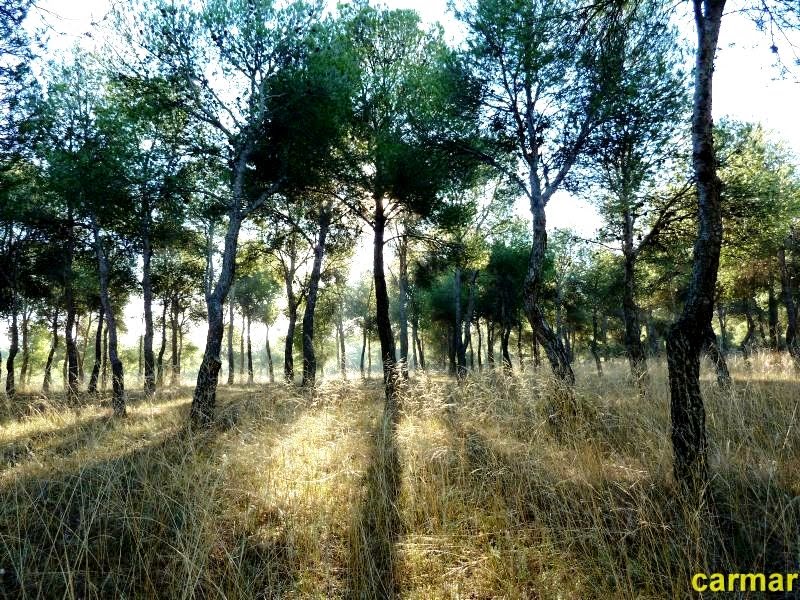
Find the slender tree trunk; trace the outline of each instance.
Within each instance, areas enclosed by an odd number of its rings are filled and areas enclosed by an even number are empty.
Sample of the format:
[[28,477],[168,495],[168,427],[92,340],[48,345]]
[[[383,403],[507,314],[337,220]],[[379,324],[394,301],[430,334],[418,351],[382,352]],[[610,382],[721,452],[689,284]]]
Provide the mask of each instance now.
[[367,359],[368,363],[367,368],[367,378],[369,379],[371,378],[372,366],[371,340],[372,336],[368,332],[367,343]]
[[175,387],[179,386],[179,352],[178,348],[179,342],[179,330],[178,319],[179,313],[178,298],[175,294],[172,300],[172,304],[170,314],[171,338],[171,371],[170,386]]
[[[468,343],[468,346],[470,358],[470,370],[474,371],[475,369],[475,360],[473,347],[471,339],[471,337]],[[466,327],[470,327],[469,323]]]
[[770,350],[777,352],[780,348],[780,336],[778,330],[778,303],[774,289],[774,273],[770,269],[768,280],[768,324],[769,344]]
[[713,136],[712,101],[712,86],[714,61],[725,0],[693,0],[698,42],[696,53],[695,79],[692,124],[693,163],[698,201],[698,235],[695,241],[691,284],[682,314],[670,330],[667,341],[667,354],[671,402],[670,406],[672,427],[671,435],[674,455],[674,474],[682,489],[693,496],[702,491],[708,479],[705,410],[699,383],[700,356],[712,318],[722,236],[722,219],[720,205],[721,184],[716,172],[716,158]]
[[6,395],[9,400],[13,400],[16,394],[15,371],[14,362],[19,349],[18,314],[16,289],[14,289],[12,299],[11,315],[12,317],[10,331],[11,336],[10,345],[7,357],[6,366],[7,371],[6,384]]
[[268,364],[269,380],[270,383],[274,383],[274,368],[269,339],[269,327],[267,324],[266,345],[266,351]]
[[143,349],[143,336],[139,335],[138,352],[138,367],[137,376],[141,379],[143,372],[143,363],[142,359]]
[[234,384],[235,376],[235,367],[233,346],[234,328],[234,311],[235,285],[231,290],[228,307],[229,311],[229,317],[227,337],[228,372],[227,377],[227,385],[231,386]]
[[153,295],[151,275],[151,259],[153,254],[150,237],[150,223],[151,217],[150,213],[149,200],[145,199],[143,206],[142,238],[143,246],[142,257],[143,261],[142,282],[144,322],[143,347],[144,377],[143,387],[146,396],[151,396],[155,393],[156,383],[154,368],[154,354],[153,347],[154,333],[152,309]]
[[456,329],[452,324],[448,329],[447,336],[447,346],[448,368],[448,374],[452,376],[456,375],[458,367],[457,362],[457,354]]
[[288,304],[288,324],[284,350],[284,379],[286,383],[292,383],[294,380],[294,362],[293,358],[294,338],[296,327],[298,308],[293,292],[289,299]]
[[[517,347],[518,361],[520,369],[524,368],[523,367],[523,362],[522,339],[522,321],[520,320],[517,324]],[[572,362],[572,357],[571,349],[567,348],[568,355],[570,356],[570,362]]]
[[633,249],[633,221],[629,210],[624,210],[624,217],[625,224],[623,237],[624,271],[623,300],[622,304],[625,329],[624,341],[630,367],[631,375],[641,396],[645,396],[649,389],[650,380],[644,347],[641,340],[641,327],[639,321],[639,310],[635,300],[635,264],[636,256]]
[[786,345],[794,364],[795,370],[800,372],[800,340],[798,328],[797,309],[794,292],[789,269],[787,264],[785,248],[783,245],[778,251],[778,256],[781,278],[781,292],[787,315]]
[[464,318],[463,320],[461,295],[462,289],[462,272],[460,268],[456,267],[454,273],[453,287],[454,319],[453,342],[455,357],[455,374],[460,380],[465,378],[466,374],[466,341],[462,332],[465,328]]
[[164,364],[164,360],[163,360],[166,349],[167,338],[166,334],[167,324],[167,310],[168,302],[166,298],[162,302],[161,334],[161,342],[157,362],[157,369],[156,388],[159,388],[163,386]]
[[724,356],[729,350],[729,342],[727,332],[727,316],[724,307],[721,302],[717,301],[716,306],[716,312],[720,329],[720,335],[721,339],[720,342],[721,346],[720,350]]
[[[479,270],[472,270],[469,275],[468,284],[468,294],[466,310],[464,317],[464,334],[462,347],[468,347],[472,348],[471,324],[474,318],[476,297],[475,291],[477,278]],[[466,366],[465,356],[461,366],[462,370]]]
[[239,378],[241,382],[244,379],[245,361],[245,335],[246,319],[244,313],[242,313],[242,323],[240,339],[239,368]]
[[339,339],[340,372],[343,379],[347,379],[346,366],[346,357],[345,338],[342,317],[343,307],[340,305],[337,317],[337,327]]
[[744,358],[748,371],[751,367],[750,358],[750,353],[755,335],[756,326],[752,315],[750,298],[744,300],[744,312],[747,324],[747,329],[746,334],[740,345],[740,350]]
[[101,386],[102,391],[106,391],[107,387],[109,372],[108,349],[108,328],[106,324],[103,334],[102,361]]
[[216,403],[216,391],[221,364],[220,353],[224,329],[223,312],[223,305],[233,282],[235,271],[235,261],[242,215],[237,207],[241,206],[241,193],[247,157],[247,153],[243,153],[239,160],[240,168],[237,169],[233,207],[229,214],[229,225],[225,238],[222,262],[216,285],[206,297],[208,316],[208,330],[203,358],[198,372],[197,381],[193,397],[190,418],[192,425],[200,427],[208,427],[213,421]]
[[509,341],[512,328],[510,324],[503,325],[501,335],[501,350],[503,365],[506,371],[510,373],[512,370],[512,363],[509,351]]
[[591,352],[595,361],[596,369],[598,377],[602,377],[603,373],[602,364],[598,348],[599,347],[598,340],[598,322],[597,309],[592,309],[592,331]]
[[44,394],[48,394],[50,391],[52,367],[54,358],[58,345],[58,307],[56,306],[53,311],[52,330],[52,341],[44,369],[44,376],[42,386],[42,390]]
[[495,368],[494,340],[495,323],[492,321],[487,321],[487,362],[490,368]]
[[482,345],[482,336],[480,322],[480,318],[476,322],[476,328],[478,340],[477,358],[478,370],[481,373],[483,368],[482,357],[483,350]]
[[103,350],[103,325],[105,314],[102,304],[98,312],[98,323],[95,337],[94,358],[93,366],[88,386],[88,392],[91,394],[97,394],[97,387],[104,355]]
[[729,389],[732,385],[732,381],[726,360],[721,352],[717,343],[717,338],[710,326],[706,334],[707,338],[706,352],[715,369],[718,386],[723,389]]
[[408,292],[408,242],[407,233],[404,231],[400,238],[398,246],[399,272],[398,282],[399,284],[399,331],[400,353],[400,368],[401,374],[404,379],[408,379],[408,321],[407,314]]
[[109,263],[102,242],[98,226],[92,222],[95,249],[99,265],[100,296],[104,309],[108,335],[108,346],[109,360],[111,364],[113,393],[112,398],[112,407],[115,416],[124,416],[126,412],[126,400],[125,395],[123,365],[118,355],[117,334],[115,315],[111,303],[108,290],[109,280]]
[[314,348],[314,322],[316,305],[318,297],[319,284],[322,272],[322,265],[325,253],[327,237],[331,220],[330,206],[323,201],[319,206],[318,229],[316,244],[314,248],[314,257],[308,287],[302,324],[302,338],[303,368],[301,386],[314,387],[317,368],[317,360]]
[[248,385],[253,385],[254,381],[254,375],[252,355],[251,334],[251,319],[249,315],[247,317],[247,359],[248,381]]
[[22,353],[20,369],[20,375],[19,382],[24,389],[29,373],[30,352],[29,339],[29,323],[31,315],[28,308],[27,302],[23,300],[22,307]]
[[66,252],[67,261],[65,278],[64,282],[66,311],[65,328],[65,346],[66,352],[65,359],[67,366],[66,390],[68,395],[72,400],[76,399],[79,387],[78,366],[78,353],[73,334],[76,312],[76,308],[74,299],[73,280],[74,244],[74,229],[72,225],[73,217],[71,207],[68,212],[69,231]]
[[374,218],[374,271],[376,306],[376,325],[380,342],[383,368],[386,403],[386,409],[392,420],[396,419],[398,414],[397,410],[398,372],[396,366],[394,338],[392,334],[389,312],[389,302],[384,269],[384,259],[383,252],[386,221],[383,204],[384,199],[382,194],[375,194],[373,199],[375,203]]
[[362,327],[362,346],[360,360],[360,371],[362,380],[366,378],[365,369],[365,356],[367,344],[367,328],[365,323]]
[[531,188],[534,192],[530,199],[532,218],[532,245],[527,272],[523,288],[523,295],[526,315],[531,325],[533,333],[544,349],[556,378],[563,383],[562,391],[568,404],[572,405],[572,390],[575,380],[568,356],[562,342],[549,325],[539,304],[539,296],[542,278],[542,271],[545,260],[547,240],[545,206],[543,198],[539,192],[539,182],[533,180],[537,177],[536,168],[531,168]]

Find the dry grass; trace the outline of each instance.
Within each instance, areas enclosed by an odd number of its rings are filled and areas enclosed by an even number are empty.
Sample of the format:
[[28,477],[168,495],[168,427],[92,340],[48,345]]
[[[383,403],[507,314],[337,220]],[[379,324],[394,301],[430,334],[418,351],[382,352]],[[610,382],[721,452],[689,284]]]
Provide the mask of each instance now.
[[111,420],[106,407],[68,407],[33,397],[17,406],[0,431],[0,597],[87,598],[376,598],[684,598],[690,596],[689,577],[695,572],[796,572],[800,558],[800,438],[797,427],[800,385],[784,363],[762,355],[749,373],[740,363],[732,365],[737,384],[731,393],[720,394],[705,380],[711,448],[713,507],[692,512],[677,502],[671,477],[667,389],[663,365],[654,365],[652,397],[641,400],[627,380],[624,364],[610,365],[601,380],[588,370],[579,373],[579,415],[554,430],[550,413],[552,389],[543,377],[528,373],[508,378],[495,373],[472,377],[460,386],[441,376],[419,377],[404,391],[403,414],[396,429],[383,416],[379,384],[327,382],[313,394],[278,385],[255,389],[221,388],[218,424],[203,435],[185,431],[190,389],[163,394],[152,401],[134,397],[127,419]]

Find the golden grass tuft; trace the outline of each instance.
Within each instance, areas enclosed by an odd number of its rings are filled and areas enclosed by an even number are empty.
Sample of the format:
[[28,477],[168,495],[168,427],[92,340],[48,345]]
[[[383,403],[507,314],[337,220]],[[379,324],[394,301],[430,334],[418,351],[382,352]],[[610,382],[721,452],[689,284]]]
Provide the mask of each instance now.
[[285,386],[220,388],[218,423],[204,434],[185,430],[191,390],[184,387],[148,400],[134,394],[127,419],[111,419],[108,407],[87,404],[77,407],[33,396],[19,403],[0,429],[0,597],[85,598],[682,598],[691,596],[690,577],[695,572],[792,572],[800,560],[800,436],[798,430],[800,383],[778,356],[762,355],[749,369],[734,360],[734,390],[718,392],[710,375],[704,379],[710,444],[712,505],[693,512],[678,501],[672,476],[665,365],[653,364],[652,395],[641,399],[628,379],[624,363],[606,365],[606,376],[599,378],[588,367],[580,369],[575,415],[553,428],[552,384],[541,372],[473,374],[462,385],[437,374],[413,378],[404,391],[400,421],[395,427],[384,415],[380,383],[327,381],[312,393]]

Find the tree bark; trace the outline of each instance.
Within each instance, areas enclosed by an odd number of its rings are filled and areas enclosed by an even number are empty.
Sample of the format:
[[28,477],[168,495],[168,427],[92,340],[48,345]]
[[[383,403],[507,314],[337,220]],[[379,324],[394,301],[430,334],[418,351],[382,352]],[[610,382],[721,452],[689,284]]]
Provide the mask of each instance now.
[[22,310],[22,351],[19,382],[24,389],[29,373],[30,354],[29,337],[29,323],[31,314],[29,312],[27,302],[23,301]]
[[163,359],[166,349],[167,338],[166,334],[167,324],[167,310],[168,302],[166,298],[162,302],[161,334],[161,342],[157,362],[157,368],[156,389],[163,386],[164,363]]
[[778,330],[778,304],[774,289],[774,273],[770,269],[768,276],[768,324],[769,348],[773,351],[777,352],[780,348],[780,336]]
[[598,348],[599,348],[598,339],[598,325],[597,310],[593,308],[592,315],[592,339],[590,349],[595,361],[596,369],[598,377],[602,377],[603,373],[602,364]]
[[175,387],[179,386],[179,325],[178,321],[179,313],[178,297],[176,293],[173,297],[170,314],[171,336],[171,371],[170,386]]
[[249,316],[247,318],[247,357],[248,385],[253,385],[254,381],[254,375],[252,355],[251,334],[251,320]]
[[639,320],[639,310],[635,300],[635,265],[636,257],[633,245],[633,217],[627,208],[624,212],[623,250],[624,260],[623,311],[625,330],[624,341],[632,377],[638,389],[640,396],[644,397],[648,392],[650,380],[647,364],[646,355],[641,339],[641,328]]
[[362,346],[360,360],[360,371],[362,380],[366,378],[365,369],[365,356],[367,344],[367,328],[365,323],[362,327]]
[[16,356],[19,350],[18,313],[16,289],[13,291],[11,313],[12,318],[10,330],[11,338],[6,363],[7,374],[5,391],[8,400],[13,400],[16,394],[15,371],[14,364]]
[[269,327],[267,324],[266,345],[266,351],[268,364],[269,380],[270,383],[274,383],[274,368],[269,339]]
[[461,298],[462,286],[462,272],[460,268],[456,267],[454,272],[453,289],[454,317],[453,343],[455,355],[455,373],[459,380],[463,380],[466,376],[466,343],[464,329],[465,324],[462,312],[462,302]]
[[476,327],[478,342],[477,357],[478,371],[482,372],[483,367],[482,356],[483,349],[482,344],[482,336],[480,322],[479,318],[476,322]]
[[[538,192],[539,186],[538,181],[532,181],[531,186],[533,193],[530,199],[530,207],[532,215],[532,246],[523,291],[525,311],[534,335],[544,349],[554,374],[558,380],[564,384],[560,388],[567,402],[572,403],[572,390],[575,380],[568,356],[561,340],[548,324],[544,314],[539,305],[539,295],[542,279],[542,271],[545,259],[547,240],[545,207],[543,199]],[[531,168],[531,178],[535,177],[535,169]]]
[[67,394],[71,399],[75,400],[79,388],[78,365],[78,354],[76,345],[73,335],[76,311],[73,286],[74,237],[73,216],[71,207],[68,212],[69,229],[66,252],[66,272],[64,281],[66,310],[65,329],[65,342],[67,370],[66,386]]
[[227,373],[227,385],[232,386],[235,380],[235,367],[233,346],[234,328],[234,311],[235,285],[231,290],[228,306],[229,312],[227,339],[228,375]]
[[345,339],[342,316],[343,309],[340,305],[337,317],[337,327],[339,339],[340,373],[343,379],[347,379],[346,366],[346,356]]
[[94,244],[99,266],[100,298],[104,309],[108,336],[108,351],[112,374],[112,407],[115,416],[124,416],[126,412],[126,402],[124,386],[124,378],[123,365],[118,355],[117,334],[115,315],[111,303],[108,290],[109,282],[109,265],[97,224],[93,220],[92,225],[94,237]]
[[790,273],[786,259],[785,245],[778,249],[778,258],[780,270],[781,282],[781,292],[787,315],[787,327],[785,337],[787,348],[793,360],[794,366],[796,371],[800,371],[800,340],[798,332],[797,307],[795,301],[795,296]]
[[52,366],[54,358],[58,345],[58,308],[56,305],[53,310],[52,331],[52,341],[44,369],[44,376],[42,386],[42,390],[44,394],[48,394],[50,391],[52,372]]
[[149,200],[145,197],[143,204],[142,235],[142,242],[143,246],[142,255],[143,262],[142,281],[144,324],[143,346],[144,378],[144,391],[146,396],[151,396],[155,393],[156,385],[154,366],[154,354],[153,347],[154,333],[152,309],[153,295],[151,272],[151,261],[153,253],[150,237],[150,226],[151,216],[149,204]]
[[375,204],[373,221],[374,229],[374,246],[373,251],[375,291],[376,301],[376,325],[380,342],[387,413],[393,421],[398,415],[397,397],[399,376],[396,366],[394,337],[392,333],[389,312],[389,302],[384,269],[384,258],[383,253],[386,218],[384,211],[384,198],[382,194],[375,193],[373,199]]
[[695,241],[691,284],[682,314],[670,330],[667,341],[667,353],[670,391],[671,433],[674,457],[674,475],[683,491],[695,495],[703,490],[708,479],[705,410],[699,383],[700,355],[712,318],[722,236],[722,222],[720,206],[720,194],[721,184],[716,172],[716,159],[713,136],[712,101],[712,85],[714,61],[725,0],[693,0],[698,41],[696,59],[692,125],[693,162],[698,202],[698,235]]
[[[192,425],[200,427],[209,427],[213,419],[216,402],[216,389],[221,366],[220,353],[224,328],[223,313],[223,304],[231,287],[235,272],[235,259],[242,216],[239,209],[240,199],[234,200],[234,207],[229,214],[229,225],[225,238],[222,262],[217,282],[212,292],[206,296],[206,302],[208,314],[208,330],[205,350],[198,373],[197,382],[193,396],[190,418]],[[240,196],[242,187],[240,182],[234,195]],[[236,178],[244,178],[243,169]]]
[[325,254],[327,237],[331,220],[331,211],[328,202],[321,202],[319,208],[317,240],[314,249],[314,257],[308,287],[302,324],[302,347],[303,357],[302,386],[314,387],[317,368],[317,360],[314,348],[314,324],[315,312],[322,270],[322,265]]
[[400,238],[398,246],[399,272],[398,282],[399,284],[399,316],[400,368],[401,374],[404,379],[408,379],[409,375],[408,370],[408,321],[407,314],[408,292],[408,240],[407,233],[404,231]]
[[717,378],[717,384],[722,389],[729,389],[732,385],[732,381],[726,361],[718,346],[716,336],[710,326],[706,334],[707,339],[706,348],[706,352],[710,360],[714,366]]
[[748,298],[744,300],[744,310],[747,326],[746,334],[741,343],[740,348],[748,370],[751,368],[750,357],[750,353],[755,335],[756,326],[752,314],[750,306],[750,299]]
[[98,323],[95,337],[94,360],[93,366],[89,381],[88,389],[88,393],[93,394],[97,394],[97,388],[103,357],[103,325],[105,314],[102,304],[98,312]]

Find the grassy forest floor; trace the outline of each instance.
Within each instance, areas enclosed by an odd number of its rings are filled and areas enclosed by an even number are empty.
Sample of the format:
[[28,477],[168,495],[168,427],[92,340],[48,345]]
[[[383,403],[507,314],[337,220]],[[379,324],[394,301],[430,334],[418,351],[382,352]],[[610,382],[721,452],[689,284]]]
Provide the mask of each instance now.
[[579,373],[579,416],[555,430],[549,419],[551,391],[546,380],[529,373],[507,377],[493,373],[471,376],[461,387],[442,374],[413,378],[403,393],[403,413],[395,435],[383,418],[382,389],[377,381],[326,381],[313,393],[278,384],[251,388],[220,386],[218,423],[207,433],[190,432],[185,428],[191,395],[189,387],[162,392],[152,402],[131,391],[128,418],[114,420],[96,398],[77,408],[32,395],[19,397],[0,427],[0,597],[87,598],[516,598],[684,598],[690,596],[690,576],[696,572],[796,572],[800,558],[800,446],[797,378],[770,356],[762,356],[750,373],[734,362],[735,390],[722,394],[706,379],[714,509],[690,512],[676,502],[672,478],[665,366],[653,365],[653,397],[640,400],[626,377],[625,363],[609,365],[602,380],[588,370]]

